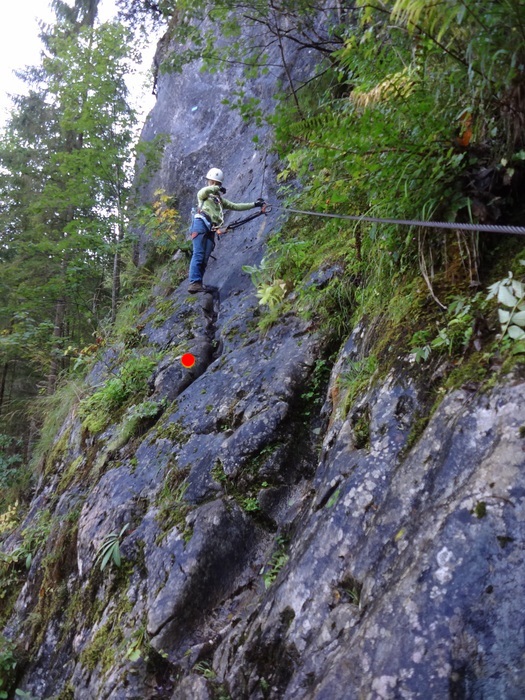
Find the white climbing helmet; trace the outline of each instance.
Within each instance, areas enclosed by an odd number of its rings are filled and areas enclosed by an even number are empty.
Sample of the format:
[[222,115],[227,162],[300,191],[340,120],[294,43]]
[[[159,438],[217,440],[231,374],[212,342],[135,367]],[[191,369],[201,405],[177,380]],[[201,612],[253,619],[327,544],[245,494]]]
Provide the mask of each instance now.
[[216,181],[222,184],[223,180],[223,171],[217,168],[211,168],[208,172],[206,176],[206,179]]

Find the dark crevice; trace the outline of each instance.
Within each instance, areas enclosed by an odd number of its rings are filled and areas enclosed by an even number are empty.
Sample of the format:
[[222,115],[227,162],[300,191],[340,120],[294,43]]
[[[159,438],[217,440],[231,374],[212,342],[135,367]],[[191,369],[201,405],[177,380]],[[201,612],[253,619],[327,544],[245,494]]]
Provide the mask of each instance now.
[[341,479],[337,479],[335,483],[327,490],[316,506],[315,510],[318,511],[324,508],[330,499],[335,493],[339,487],[341,483]]

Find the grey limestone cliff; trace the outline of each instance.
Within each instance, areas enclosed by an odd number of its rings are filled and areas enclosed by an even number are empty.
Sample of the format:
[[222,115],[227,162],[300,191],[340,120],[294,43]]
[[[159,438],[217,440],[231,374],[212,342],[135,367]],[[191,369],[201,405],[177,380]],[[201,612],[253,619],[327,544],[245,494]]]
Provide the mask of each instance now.
[[[349,407],[336,389],[351,363],[366,356],[369,329],[364,321],[341,345],[329,381],[322,382],[317,371],[326,351],[324,341],[304,321],[287,314],[262,335],[257,326],[259,304],[249,277],[241,268],[261,261],[268,232],[283,224],[271,213],[224,237],[206,275],[209,292],[190,298],[185,286],[159,285],[153,302],[137,320],[143,353],[162,353],[162,361],[150,372],[148,398],[162,407],[141,432],[123,443],[118,422],[96,435],[87,434],[74,410],[58,436],[25,521],[1,546],[10,552],[44,511],[51,516],[49,534],[33,561],[4,633],[24,651],[17,686],[42,700],[259,699],[519,699],[525,695],[525,443],[525,381],[517,371],[483,394],[471,386],[446,394],[423,430],[416,430],[428,410],[427,379],[408,357],[401,357],[387,378],[363,391]],[[235,71],[212,77],[189,66],[179,75],[159,75],[157,104],[147,119],[142,138],[170,135],[159,171],[142,192],[146,200],[157,187],[173,194],[185,216],[209,166],[222,167],[231,200],[251,202],[261,195],[277,203],[275,162],[267,152],[269,133],[261,129],[262,148],[254,148],[251,126],[220,102],[236,78]],[[106,536],[125,527],[121,540],[122,566],[101,572],[95,558]],[[110,347],[88,377],[87,385],[98,386],[116,373],[124,348]],[[269,110],[279,75],[271,74],[251,86]],[[290,59],[297,80],[312,70],[312,58],[303,52]],[[190,370],[180,366],[180,347],[194,353],[198,362]]]

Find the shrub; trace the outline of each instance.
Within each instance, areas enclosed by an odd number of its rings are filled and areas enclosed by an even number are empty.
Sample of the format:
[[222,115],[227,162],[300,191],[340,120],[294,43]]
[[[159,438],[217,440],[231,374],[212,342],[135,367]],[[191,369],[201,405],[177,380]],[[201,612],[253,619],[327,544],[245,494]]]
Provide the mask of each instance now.
[[7,699],[9,696],[9,691],[14,679],[14,671],[16,667],[16,660],[14,654],[14,647],[13,643],[2,635],[0,635],[0,699]]
[[132,398],[137,399],[145,395],[147,391],[147,381],[159,358],[140,355],[133,355],[120,369],[116,376],[112,377],[92,395],[81,402],[79,410],[79,414],[86,429],[93,433],[99,432],[104,429],[120,410]]

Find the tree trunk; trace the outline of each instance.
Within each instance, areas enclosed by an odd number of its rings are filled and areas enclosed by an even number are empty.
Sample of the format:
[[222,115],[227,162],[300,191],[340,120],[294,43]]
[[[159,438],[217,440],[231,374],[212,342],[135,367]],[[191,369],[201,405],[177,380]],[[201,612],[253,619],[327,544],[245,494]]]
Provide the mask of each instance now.
[[54,394],[61,364],[61,359],[59,354],[60,350],[60,340],[63,335],[63,329],[66,306],[66,302],[64,298],[57,299],[55,310],[55,318],[53,334],[53,345],[50,371],[48,376],[47,389],[48,395]]
[[120,282],[121,260],[120,252],[118,247],[114,254],[113,265],[112,296],[111,315],[111,322],[114,323],[116,318],[117,305],[120,295]]
[[124,224],[124,220],[122,198],[123,180],[121,171],[118,162],[116,168],[116,178],[117,208],[118,222],[116,226],[116,245],[113,263],[112,292],[111,321],[113,324],[116,318],[117,306],[120,295],[121,277],[121,260],[120,245],[123,238]]
[[0,414],[2,413],[5,391],[7,377],[8,373],[9,365],[9,361],[6,361],[3,366],[2,375],[0,382]]

